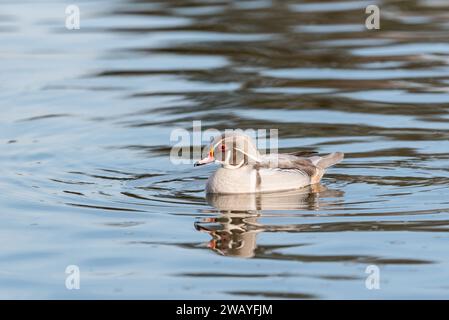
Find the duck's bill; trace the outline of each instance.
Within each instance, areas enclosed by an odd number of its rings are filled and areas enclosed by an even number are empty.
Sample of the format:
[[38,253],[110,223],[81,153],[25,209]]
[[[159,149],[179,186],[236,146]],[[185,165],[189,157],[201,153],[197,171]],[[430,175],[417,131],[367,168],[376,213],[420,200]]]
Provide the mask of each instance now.
[[205,158],[194,163],[194,167],[209,164],[207,163],[211,163],[215,161],[214,157],[209,156]]

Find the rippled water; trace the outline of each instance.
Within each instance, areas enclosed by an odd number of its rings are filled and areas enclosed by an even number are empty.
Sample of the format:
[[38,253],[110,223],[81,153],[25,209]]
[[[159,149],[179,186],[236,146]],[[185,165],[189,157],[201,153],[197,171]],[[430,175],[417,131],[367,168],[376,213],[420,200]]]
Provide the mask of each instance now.
[[[81,11],[81,29],[70,31],[64,28],[66,2],[50,1],[40,2],[2,1],[0,15],[0,103],[3,111],[0,120],[0,298],[443,298],[449,297],[449,113],[449,2],[443,0],[323,1],[132,1],[116,1],[76,1]],[[214,168],[172,164],[169,160],[171,130],[178,128],[191,129],[193,120],[201,120],[204,128],[279,128],[279,151],[346,152],[345,162],[331,169],[320,184],[304,190],[277,195],[205,197],[204,184]],[[365,30],[366,5],[377,4],[381,9],[381,30]],[[78,265],[81,273],[81,290],[66,290],[66,265]],[[380,290],[366,290],[366,266],[377,265],[380,271]]]

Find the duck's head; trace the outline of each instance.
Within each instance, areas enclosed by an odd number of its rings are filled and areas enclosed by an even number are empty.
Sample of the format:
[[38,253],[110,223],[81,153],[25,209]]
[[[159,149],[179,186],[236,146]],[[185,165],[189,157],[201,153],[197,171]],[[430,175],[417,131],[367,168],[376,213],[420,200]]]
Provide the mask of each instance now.
[[206,150],[209,154],[201,160],[196,162],[193,166],[199,166],[214,162],[221,163],[225,169],[236,169],[248,164],[257,162],[259,158],[259,153],[251,137],[242,133],[225,133],[214,138],[209,146]]

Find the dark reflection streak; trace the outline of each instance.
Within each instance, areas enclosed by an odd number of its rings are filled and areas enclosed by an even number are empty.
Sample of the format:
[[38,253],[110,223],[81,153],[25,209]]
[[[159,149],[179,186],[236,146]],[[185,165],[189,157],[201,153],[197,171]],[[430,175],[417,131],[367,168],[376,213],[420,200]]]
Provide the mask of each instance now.
[[[123,70],[105,71],[92,75],[92,77],[134,77],[139,76],[160,75],[185,75],[186,73],[191,74],[198,71],[198,69],[193,69],[171,70],[159,70]],[[159,92],[154,94],[155,95],[164,94]],[[172,93],[166,95],[172,95]]]
[[[69,86],[57,85],[48,85],[41,89],[44,90],[61,90],[66,91],[71,90],[92,91],[96,91],[94,92],[101,91],[112,91],[124,90],[128,89],[125,87],[113,86],[115,87],[109,86],[77,86],[73,85]],[[87,78],[87,76],[83,76],[85,77],[79,77],[82,78]]]
[[[162,205],[159,203],[135,202],[123,201],[117,201],[117,203],[121,203],[121,204],[137,206],[150,207],[161,207],[168,208],[173,207],[177,204],[183,205],[184,209],[193,208],[197,208],[197,207],[202,205],[204,203],[201,201],[196,202],[191,200],[192,201],[160,201],[166,204]],[[140,198],[130,196],[133,198],[143,200],[147,200],[155,202],[160,202],[156,199],[148,198]],[[196,215],[190,214],[182,214],[172,213],[168,212],[167,214],[172,215],[179,215],[196,217]],[[173,204],[175,205],[170,205]]]
[[316,299],[320,297],[318,295],[302,293],[292,292],[286,292],[264,291],[228,291],[227,293],[240,296],[247,296],[251,297],[258,296],[274,299],[272,298],[285,299]]
[[127,221],[123,222],[111,223],[106,223],[103,225],[113,227],[126,228],[133,227],[141,225],[145,224],[143,223],[145,222],[133,221]]
[[85,196],[84,194],[79,192],[71,191],[64,190],[63,192],[65,193],[77,195],[81,196]]
[[131,209],[127,208],[119,208],[113,207],[99,206],[82,204],[70,203],[66,203],[66,205],[80,207],[95,209],[105,210],[116,211],[120,211],[139,212],[146,212],[142,210]]
[[215,273],[200,272],[196,273],[184,273],[176,274],[176,276],[182,277],[215,278],[275,278],[306,277],[316,278],[328,280],[358,280],[363,279],[362,277],[341,275],[315,275],[296,273],[266,273],[262,274],[252,273]]
[[64,181],[57,179],[50,178],[49,180],[60,183],[74,185],[95,185],[95,183],[91,182],[75,181]]
[[126,177],[106,176],[83,173],[84,172],[82,172],[72,171],[67,173],[74,174],[88,176],[88,177],[100,179],[111,180],[128,181],[157,177],[164,175],[162,174],[142,174],[134,175],[130,177]]
[[434,261],[422,260],[418,259],[382,258],[375,257],[369,256],[357,256],[349,255],[347,256],[343,255],[339,256],[307,255],[285,254],[273,252],[264,252],[263,247],[257,249],[255,253],[255,258],[262,259],[291,261],[308,262],[310,263],[315,262],[333,262],[331,263],[340,262],[349,262],[361,264],[391,265],[414,265],[431,264],[435,263]]
[[136,187],[137,190],[141,190],[150,191],[167,191],[167,192],[171,190],[171,188],[167,187],[157,186],[155,185],[151,185],[153,186],[148,186]]
[[138,199],[147,200],[151,200],[153,199],[145,197],[138,195],[137,195],[133,193],[127,192],[122,192],[120,193],[126,196]]
[[201,204],[205,202],[203,201],[198,201],[198,203],[190,201],[185,201],[181,198],[173,198],[167,197],[167,199],[160,199],[163,197],[160,196],[156,197],[146,198],[146,200],[150,200],[159,204],[155,205],[157,204],[152,205],[144,203],[133,203],[137,205],[150,206],[158,206],[162,205],[160,203],[168,204],[167,205],[167,207],[171,207],[172,205],[187,204],[193,204],[191,205],[197,204]]
[[70,117],[74,115],[68,114],[47,114],[49,115],[34,116],[36,117],[27,118],[19,120],[17,121],[33,121],[47,119],[55,118],[66,117]]
[[[89,26],[91,27],[84,27],[77,30],[80,34],[101,33],[99,34],[116,33],[121,33],[125,34],[132,33],[140,34],[158,32],[169,32],[184,31],[178,27],[143,27],[141,28],[137,27],[119,28],[109,27],[111,28],[103,27],[95,27]],[[50,28],[51,32],[55,34],[60,34],[65,32],[65,30],[61,30],[61,28]]]

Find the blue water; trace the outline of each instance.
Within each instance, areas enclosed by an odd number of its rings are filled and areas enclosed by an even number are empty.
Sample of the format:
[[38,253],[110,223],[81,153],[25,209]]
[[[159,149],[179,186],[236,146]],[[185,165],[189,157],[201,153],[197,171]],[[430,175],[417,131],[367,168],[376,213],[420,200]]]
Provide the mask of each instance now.
[[[80,30],[65,29],[65,9],[70,1],[2,1],[0,9],[0,173],[0,298],[124,299],[357,298],[364,299],[447,298],[449,294],[449,116],[449,25],[446,18],[449,2],[435,0],[298,2],[288,1],[101,1],[76,1],[81,13]],[[345,162],[329,170],[319,186],[285,194],[235,197],[206,197],[204,190],[207,177],[216,169],[212,166],[193,168],[192,164],[176,165],[170,162],[171,134],[174,129],[192,130],[193,122],[200,120],[203,128],[279,129],[279,151],[346,152]],[[381,30],[365,30],[365,6],[374,3],[381,8]],[[76,265],[80,272],[80,289],[66,289],[66,266]],[[366,289],[367,266],[379,268],[379,290]]]

